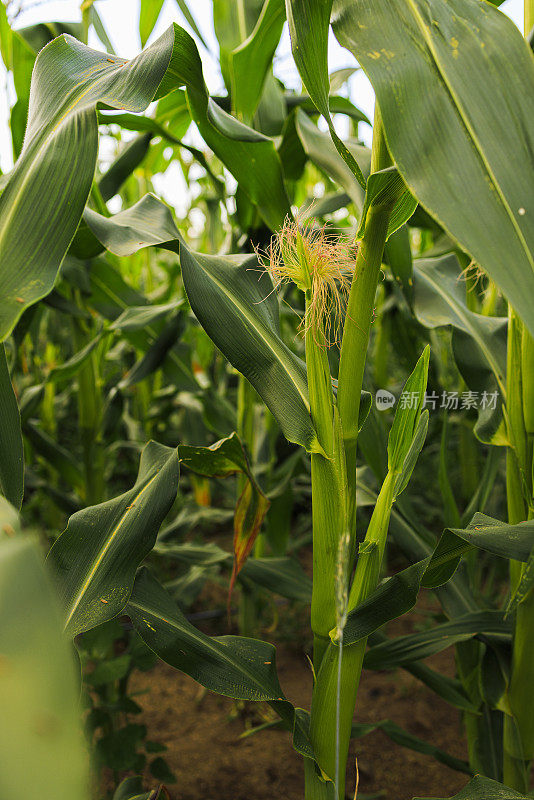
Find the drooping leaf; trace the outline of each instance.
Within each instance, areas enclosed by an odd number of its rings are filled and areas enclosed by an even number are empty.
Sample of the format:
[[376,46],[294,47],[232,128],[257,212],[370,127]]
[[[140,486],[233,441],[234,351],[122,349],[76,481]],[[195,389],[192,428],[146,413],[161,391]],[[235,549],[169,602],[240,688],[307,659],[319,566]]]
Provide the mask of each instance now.
[[416,603],[422,578],[431,558],[427,558],[390,577],[383,583],[362,603],[349,613],[343,633],[343,643],[349,645],[367,637],[388,622],[399,617],[411,609]]
[[327,121],[332,139],[338,151],[361,186],[365,189],[366,183],[361,166],[354,156],[337,134],[330,113],[329,102],[330,84],[328,72],[328,38],[332,0],[286,0],[286,9],[290,32],[293,56],[304,85],[317,108]]
[[363,236],[368,211],[373,206],[395,203],[388,225],[387,238],[396,232],[414,213],[417,203],[407,188],[402,178],[395,167],[389,167],[380,171],[372,173],[368,178],[364,204],[359,223],[357,238]]
[[457,643],[468,640],[474,636],[481,634],[498,634],[505,640],[511,635],[511,623],[506,621],[502,612],[485,610],[469,613],[455,620],[442,623],[422,632],[398,637],[373,646],[367,651],[364,662],[366,667],[374,669],[388,669],[422,659],[439,652]]
[[280,335],[278,303],[269,278],[263,273],[258,281],[258,261],[256,256],[207,256],[191,252],[182,246],[180,253],[184,284],[192,309],[204,329],[234,367],[246,377],[258,392],[277,420],[286,438],[303,446],[312,452],[320,449],[310,416],[305,364],[287,348]]
[[19,510],[21,508],[24,489],[24,459],[20,415],[9,372],[4,345],[0,345],[0,494],[5,496],[8,501]]
[[241,570],[254,544],[270,504],[255,480],[242,444],[237,434],[234,433],[208,447],[179,446],[180,461],[195,473],[208,477],[225,477],[231,474],[241,473],[246,479],[235,509],[234,520],[234,538],[233,542],[234,562],[230,586],[230,595],[237,576]]
[[0,773],[0,797],[37,797],[47,800],[68,797],[72,800],[87,800],[89,783],[85,745],[81,734],[78,679],[67,639],[63,636],[59,609],[49,577],[44,570],[37,542],[25,537],[5,540],[0,537],[0,657],[2,669],[0,684],[0,705],[2,709],[2,724],[0,728],[0,746],[2,766]]
[[130,596],[137,567],[154,545],[159,527],[174,502],[178,486],[179,462],[177,450],[163,446],[155,442],[149,442],[142,452],[137,482],[132,489],[116,498],[78,512],[70,518],[66,529],[51,548],[48,559],[54,569],[63,607],[65,631],[72,636],[112,618],[122,611]]
[[[154,196],[147,195],[131,208],[109,218],[86,209],[85,219],[95,235],[106,247],[118,255],[128,255],[147,245],[159,245],[175,252],[179,249],[184,285],[191,307],[205,331],[230,362],[250,381],[273,413],[286,437],[312,451],[321,452],[311,419],[305,365],[283,342],[280,335],[278,302],[270,280],[254,255],[209,256],[189,251],[181,239],[169,209]],[[368,412],[368,396],[362,407]]]
[[227,113],[209,97],[204,81],[201,62],[194,40],[183,30],[175,25],[176,47],[181,57],[162,85],[162,94],[181,85],[186,87],[190,111],[204,140],[235,177],[241,189],[258,209],[266,224],[273,229],[277,229],[291,212],[283,178],[281,163],[273,140],[245,125]]
[[76,230],[89,194],[96,162],[98,133],[96,107],[98,102],[132,111],[143,111],[153,98],[171,62],[175,37],[174,30],[170,29],[146,51],[130,61],[94,51],[67,35],[63,35],[52,41],[39,53],[33,74],[28,121],[23,149],[0,200],[0,244],[2,251],[2,283],[0,310],[0,339],[4,339],[26,308],[47,294],[52,289],[59,267]]
[[[321,131],[317,127],[301,109],[297,109],[295,116],[295,127],[305,152],[313,163],[321,169],[333,180],[347,192],[359,212],[363,208],[365,192],[361,185],[344,159],[340,156],[329,135]],[[346,141],[345,145],[358,161],[365,177],[369,175],[371,150],[360,144]]]
[[423,582],[426,587],[438,586],[447,581],[455,570],[461,556],[472,546],[482,549],[504,558],[527,562],[534,545],[534,521],[529,520],[515,525],[507,524],[491,518],[482,513],[476,513],[466,529],[450,528],[443,534],[433,555]]
[[[47,45],[40,53],[33,73],[29,115],[23,151],[0,198],[0,243],[3,255],[3,275],[0,311],[0,339],[5,339],[26,307],[47,295],[54,283],[60,264],[73,238],[89,194],[96,161],[98,138],[96,103],[135,112],[144,110],[151,100],[185,84],[193,116],[204,139],[235,176],[252,203],[256,204],[268,225],[277,228],[290,211],[280,163],[273,141],[238,122],[210,100],[204,83],[200,59],[193,39],[182,29],[175,25],[131,62],[94,51],[68,36],[62,36]],[[21,234],[22,219],[27,227]],[[41,246],[46,234],[46,247]]]
[[284,0],[266,0],[253,31],[239,46],[230,53],[229,66],[231,77],[231,88],[232,102],[238,117],[251,121],[260,100],[265,80],[277,46],[279,42],[285,20],[285,11]]
[[231,698],[269,702],[293,731],[294,746],[303,756],[312,757],[312,751],[307,736],[303,718],[284,697],[278,681],[275,658],[276,653],[272,644],[258,640],[234,636],[210,637],[198,630],[189,622],[169,596],[147,569],[143,568],[139,571],[127,609],[127,613],[146,644],[166,662],[189,675],[208,689]]
[[[534,313],[530,299],[534,293],[534,191],[529,178],[534,139],[534,121],[523,98],[534,89],[534,65],[529,47],[512,21],[489,4],[475,0],[378,0],[335,0],[331,26],[340,43],[354,54],[376,90],[389,149],[397,167],[416,198],[492,277],[533,333]],[[502,141],[512,155],[510,159],[502,160]],[[387,43],[382,32],[388,31]]]

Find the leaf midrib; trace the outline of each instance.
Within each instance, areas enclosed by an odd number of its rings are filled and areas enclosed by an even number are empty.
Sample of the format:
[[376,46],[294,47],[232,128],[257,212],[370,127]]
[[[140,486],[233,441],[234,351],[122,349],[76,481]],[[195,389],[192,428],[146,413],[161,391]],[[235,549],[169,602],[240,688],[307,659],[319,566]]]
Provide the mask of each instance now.
[[93,580],[95,575],[111,545],[123,527],[130,514],[131,510],[160,474],[161,470],[158,470],[147,482],[128,505],[116,526],[106,538],[105,542],[92,562],[92,565],[74,600],[71,605],[70,610],[67,616],[64,627],[66,629],[70,623],[81,602]]
[[[309,414],[310,408],[308,399],[299,387],[293,372],[287,366],[287,354],[277,343],[270,333],[266,327],[263,332],[249,315],[248,310],[238,299],[236,295],[231,293],[223,283],[218,280],[203,267],[201,263],[191,254],[189,255],[199,266],[208,279],[209,279],[222,291],[227,298],[241,313],[255,332],[259,335],[261,339],[268,347],[276,358],[278,363],[283,365],[285,371],[303,402]],[[264,336],[266,331],[269,336]]]
[[[248,678],[254,685],[258,687],[265,696],[265,701],[271,701],[275,700],[282,701],[286,699],[282,697],[276,697],[272,691],[268,691],[263,683],[257,680],[256,676],[248,670],[244,663],[232,657],[231,652],[223,652],[214,645],[209,637],[207,641],[196,633],[194,626],[185,630],[177,622],[167,619],[149,607],[142,605],[140,602],[130,599],[128,606],[133,607],[157,620],[182,633],[184,632],[200,645],[206,648],[223,660],[226,661]],[[227,648],[224,644],[218,642],[221,648]]]
[[468,134],[481,161],[485,168],[493,186],[500,199],[505,210],[510,220],[527,258],[532,270],[534,271],[534,257],[530,251],[522,231],[486,157],[480,142],[474,131],[461,103],[449,81],[439,59],[427,27],[416,5],[415,0],[407,0],[407,5],[412,9],[416,24],[420,30],[433,60],[436,69],[452,100],[459,117]]

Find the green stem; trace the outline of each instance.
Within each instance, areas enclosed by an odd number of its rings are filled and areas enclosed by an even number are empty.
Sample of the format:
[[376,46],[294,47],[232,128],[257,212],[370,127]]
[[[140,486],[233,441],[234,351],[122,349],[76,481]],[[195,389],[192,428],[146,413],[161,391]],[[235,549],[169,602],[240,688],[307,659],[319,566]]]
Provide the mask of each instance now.
[[[318,762],[331,781],[323,782],[309,764],[306,769],[305,800],[325,800],[334,796],[340,800],[345,796],[345,775],[352,720],[365,649],[365,641],[343,648],[330,642],[328,634],[336,625],[335,591],[338,547],[341,534],[348,529],[355,542],[356,488],[356,450],[361,390],[376,293],[392,204],[370,207],[355,264],[355,274],[349,295],[341,350],[337,402],[339,417],[334,418],[334,454],[332,460],[312,454],[312,495],[314,542],[314,581],[312,607],[312,627],[314,631],[314,662],[317,675],[312,701],[310,735]],[[373,139],[372,170],[382,170],[391,163],[384,137],[380,115],[377,106]],[[384,550],[381,544],[359,561],[358,589],[351,590],[350,603],[356,602],[363,587],[372,585],[368,572],[371,561],[374,576],[378,579],[377,556]],[[347,492],[347,506],[344,517],[339,517],[340,481],[343,493]],[[378,531],[370,526],[369,534]]]
[[[338,800],[345,798],[345,776],[353,715],[366,647],[366,638],[352,645],[341,647],[331,641],[324,655],[313,691],[310,735],[315,754],[322,768],[336,783]],[[348,601],[348,609],[352,610],[365,600],[376,587],[380,573],[393,501],[395,474],[388,473],[382,487],[363,543],[360,547],[360,553]]]
[[[507,369],[507,419],[508,435],[511,445],[507,453],[507,494],[509,523],[516,523],[533,516],[532,487],[532,436],[534,432],[534,421],[532,411],[534,403],[534,344],[530,335],[514,312],[510,310],[509,317]],[[529,763],[534,756],[534,718],[531,705],[532,686],[534,682],[534,590],[530,591],[517,608],[514,629],[511,676],[508,691],[510,709],[513,716],[505,714],[503,742],[503,779],[506,785],[525,794],[528,790]],[[510,563],[511,592],[516,590],[526,566],[517,562]]]
[[[247,379],[240,374],[238,381],[237,426],[237,433],[247,449],[251,464],[254,456],[255,432],[255,404],[256,394],[254,389]],[[247,585],[242,581],[242,590],[240,595],[238,621],[240,634],[244,636],[252,637],[256,635],[258,626],[258,600],[256,591],[251,584]],[[237,497],[241,495],[247,479],[241,472],[237,477]]]
[[[305,337],[306,364],[311,416],[324,454],[312,453],[311,458],[313,552],[313,579],[311,621],[314,638],[314,666],[318,669],[329,640],[328,635],[335,623],[336,616],[335,603],[335,585],[339,537],[344,529],[343,508],[345,504],[345,496],[342,442],[338,427],[338,437],[334,436],[334,416],[333,393],[326,349],[320,340],[323,332],[308,328]],[[306,307],[312,302],[311,290],[306,291]]]
[[[361,394],[370,330],[388,226],[392,210],[391,204],[370,207],[368,212],[365,229],[359,248],[347,306],[340,358],[337,400],[343,432],[347,465],[350,527],[354,537],[356,522],[356,467],[358,424]],[[380,114],[377,106],[375,113],[372,158],[372,172],[389,166],[391,161],[385,142]]]
[[[103,405],[97,351],[93,351],[87,361],[80,367],[77,378],[78,382],[78,421],[83,454],[85,482],[85,501],[87,505],[95,505],[103,501],[105,494],[104,471],[104,445],[102,437],[102,421]],[[73,319],[74,342],[78,351],[87,345],[87,336],[83,328],[83,322]],[[78,304],[82,303],[78,294]]]

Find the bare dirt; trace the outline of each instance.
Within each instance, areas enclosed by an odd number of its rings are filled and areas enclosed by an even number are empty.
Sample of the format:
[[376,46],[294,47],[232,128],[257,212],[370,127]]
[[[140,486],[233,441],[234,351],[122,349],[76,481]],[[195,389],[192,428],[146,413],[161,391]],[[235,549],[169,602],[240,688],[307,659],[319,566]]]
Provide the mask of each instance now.
[[[266,730],[245,738],[240,737],[248,728],[272,717],[269,707],[263,704],[239,704],[206,691],[191,679],[162,663],[151,672],[135,675],[133,690],[151,690],[136,699],[145,709],[138,721],[148,725],[148,738],[160,741],[168,747],[165,757],[178,781],[167,786],[171,800],[303,800],[302,762],[292,748],[289,733],[277,730]],[[352,743],[347,797],[353,798],[355,773],[354,764],[357,756],[360,777],[358,799],[369,795],[386,800],[410,800],[414,797],[450,797],[468,782],[468,776],[454,771],[430,757],[398,746],[380,730]],[[364,672],[360,686],[356,718],[359,723],[390,719],[414,734],[461,758],[466,758],[466,746],[458,713],[406,672]],[[287,697],[297,706],[309,708],[312,680],[309,664],[296,635],[294,642],[277,643],[277,663],[281,685]],[[450,675],[454,673],[453,654],[450,650],[428,659],[430,665]],[[395,622],[396,633],[407,632],[406,621]]]

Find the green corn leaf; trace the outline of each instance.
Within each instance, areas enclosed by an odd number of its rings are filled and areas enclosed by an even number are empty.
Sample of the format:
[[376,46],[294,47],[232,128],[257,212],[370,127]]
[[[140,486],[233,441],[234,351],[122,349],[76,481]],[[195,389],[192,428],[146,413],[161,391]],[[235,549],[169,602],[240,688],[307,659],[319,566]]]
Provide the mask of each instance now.
[[[502,409],[505,392],[507,334],[508,320],[503,317],[489,317],[471,311],[467,306],[465,286],[461,279],[461,268],[455,255],[450,253],[438,258],[414,260],[415,296],[415,313],[420,323],[428,328],[450,325],[453,329],[452,342],[454,357],[460,372],[470,390],[477,393],[479,399],[486,397],[488,401],[484,404],[478,403],[478,420],[474,431],[482,441],[498,445],[505,445],[507,441]],[[498,392],[495,404],[490,400]]]
[[474,546],[504,558],[528,562],[534,543],[534,521],[529,520],[515,525],[503,523],[477,512],[466,529],[451,528],[446,530],[439,541],[422,584],[430,588],[442,585],[448,580],[456,568],[462,555]]
[[205,331],[234,367],[240,371],[256,389],[278,421],[286,437],[313,452],[321,452],[310,414],[305,364],[283,342],[280,335],[278,302],[269,278],[261,268],[255,255],[209,256],[189,251],[183,243],[168,208],[152,195],[147,195],[131,208],[110,218],[104,217],[91,210],[85,210],[85,221],[104,246],[118,255],[129,255],[146,245],[159,245],[180,253],[183,281],[191,307]]
[[2,285],[0,309],[0,338],[4,340],[26,307],[48,294],[52,288],[61,262],[76,230],[91,187],[96,162],[98,133],[96,106],[98,102],[132,111],[143,111],[153,98],[171,62],[175,39],[174,30],[170,29],[146,51],[130,61],[94,51],[65,34],[48,44],[38,55],[33,75],[28,121],[23,150],[0,198],[0,244],[2,251]]
[[286,9],[289,26],[293,56],[305,88],[319,111],[327,121],[332,139],[336,148],[361,186],[365,190],[366,182],[362,169],[352,153],[336,133],[330,113],[329,102],[330,84],[328,72],[328,38],[332,0],[286,0]]
[[269,557],[261,558],[255,557],[246,561],[241,573],[243,577],[272,592],[286,598],[309,604],[312,596],[312,582],[310,578],[304,571],[297,560],[289,557]]
[[362,603],[349,613],[343,633],[343,645],[349,645],[366,638],[386,623],[402,615],[415,606],[422,578],[431,558],[427,558],[390,577],[383,583]]
[[145,567],[138,574],[126,612],[147,645],[161,658],[172,666],[184,672],[210,690],[231,698],[268,702],[293,731],[293,745],[303,756],[312,757],[312,752],[307,735],[305,713],[295,708],[284,698],[276,673],[275,648],[270,643],[248,638],[233,636],[210,637],[198,630],[188,621],[170,597]]
[[246,560],[254,544],[270,504],[255,480],[242,444],[237,434],[233,434],[208,447],[179,446],[180,461],[195,473],[208,477],[225,477],[232,474],[241,473],[246,479],[242,491],[238,498],[234,516],[234,537],[233,541],[234,563],[230,587],[230,594],[234,583]]
[[372,173],[368,178],[364,204],[356,237],[361,238],[364,232],[368,211],[373,206],[388,205],[395,204],[389,221],[387,235],[387,239],[404,225],[414,212],[417,206],[417,202],[412,196],[402,178],[395,167],[389,167],[380,171]]
[[283,700],[282,693],[276,674],[274,647],[269,643],[232,636],[211,637],[197,630],[185,617],[170,597],[146,568],[142,568],[137,576],[132,594],[126,610],[147,645],[168,663],[192,677],[208,689],[232,698],[259,701]]
[[117,193],[124,182],[141,163],[148,152],[153,133],[149,132],[140,135],[136,137],[123,148],[117,157],[100,180],[98,185],[103,199],[106,202]]
[[97,239],[107,249],[119,256],[128,256],[145,247],[156,245],[161,246],[166,243],[174,243],[171,249],[178,250],[178,241],[181,237],[175,224],[170,209],[161,201],[152,194],[147,194],[133,206],[111,217],[106,217],[88,208],[84,211],[84,221]]
[[204,329],[234,367],[249,380],[276,418],[286,438],[305,447],[308,451],[321,452],[310,414],[305,364],[291,352],[280,337],[278,302],[269,278],[264,273],[258,281],[258,262],[256,256],[207,256],[191,252],[182,246],[180,253],[184,285],[193,311]]
[[132,588],[136,569],[153,547],[159,527],[174,502],[178,485],[179,463],[177,450],[150,441],[142,452],[137,482],[133,488],[121,496],[78,512],[70,518],[66,529],[51,548],[48,559],[54,569],[63,608],[65,630],[71,637],[114,617],[121,612],[128,601]]
[[[308,116],[300,109],[296,109],[295,120],[296,131],[306,154],[310,159],[314,163],[341,187],[345,190],[359,211],[364,207],[365,191],[351,169],[335,147],[330,136],[320,131]],[[360,144],[347,141],[344,145],[358,161],[365,177],[369,176],[371,153],[370,149]]]
[[518,585],[516,589],[511,597],[506,610],[506,614],[511,614],[517,607],[521,603],[525,601],[530,594],[531,590],[534,586],[534,549],[532,550],[527,560]]
[[[191,116],[187,102],[187,97],[185,91],[175,90],[161,99],[158,104],[156,113],[158,119],[125,113],[98,113],[99,124],[104,125],[116,124],[127,130],[144,132],[153,136],[160,136],[171,144],[176,145],[190,153],[205,170],[210,177],[215,190],[220,198],[224,197],[225,189],[223,181],[215,175],[205,155],[201,150],[185,143],[180,137],[184,136],[191,122]],[[142,146],[138,145],[138,154]],[[131,153],[128,158],[133,158]]]
[[375,669],[389,669],[426,658],[460,642],[466,641],[479,634],[497,634],[504,640],[509,638],[511,631],[511,624],[505,620],[502,612],[492,611],[478,611],[464,615],[455,620],[433,626],[429,630],[392,639],[374,646],[367,651],[364,663],[366,668]]
[[156,24],[163,6],[164,0],[141,0],[140,5],[139,31],[141,42],[141,46],[144,47]]
[[273,140],[238,121],[224,111],[209,97],[204,81],[201,62],[193,39],[182,29],[174,26],[177,52],[181,55],[174,68],[170,71],[160,90],[161,95],[181,85],[186,87],[189,106],[193,117],[204,140],[234,176],[243,192],[258,209],[266,224],[274,230],[280,226],[291,211],[284,183],[281,164]]
[[410,458],[409,463],[405,463],[408,458],[418,432],[423,433],[419,428],[419,422],[422,412],[427,383],[430,349],[427,345],[403,388],[403,393],[397,407],[388,442],[388,470],[400,475],[399,484],[405,486],[406,471],[409,469],[408,480],[415,462]]
[[[256,557],[246,561],[240,573],[242,577],[272,592],[287,598],[306,603],[311,601],[311,580],[301,567],[298,561],[290,557]],[[207,567],[219,564],[229,566],[233,563],[232,555],[219,547],[214,543],[196,545],[191,543],[165,545],[163,541],[154,548],[155,553],[165,558],[176,559],[185,563]]]
[[56,800],[61,797],[77,800],[88,800],[89,781],[86,748],[80,727],[79,681],[68,640],[62,634],[60,614],[49,577],[43,568],[38,543],[24,537],[0,541],[0,658],[2,666],[2,677],[0,681],[0,705],[2,709],[2,724],[0,728],[0,750],[2,754],[2,768],[0,772],[0,797],[38,797],[44,800]]
[[256,25],[264,4],[264,0],[244,0],[240,3],[229,3],[225,0],[213,0],[213,20],[215,32],[219,45],[220,52],[219,56],[221,69],[226,87],[230,92],[231,88],[231,71],[229,62],[231,57],[231,52],[241,44],[251,33]]
[[128,308],[109,326],[109,330],[130,331],[137,331],[143,329],[164,317],[170,312],[178,310],[183,305],[184,301],[179,299],[169,303],[157,305],[158,304],[137,307],[133,306]]
[[385,245],[384,254],[384,261],[390,268],[396,281],[400,286],[407,302],[410,308],[413,308],[414,293],[413,276],[413,265],[409,230],[405,224],[390,234]]
[[82,494],[86,491],[83,472],[74,455],[68,450],[59,444],[47,433],[33,421],[27,419],[24,423],[24,436],[31,444],[38,455],[45,459],[48,464],[53,467],[71,487],[76,489]]
[[24,458],[20,416],[17,402],[11,382],[4,345],[0,345],[0,493],[14,506],[19,510],[22,504],[24,488]]
[[79,370],[86,362],[92,353],[102,340],[103,333],[99,332],[94,338],[90,340],[84,348],[76,353],[69,359],[51,369],[47,377],[47,381],[59,383],[66,380],[71,380],[75,377]]
[[477,775],[459,792],[453,796],[448,798],[415,798],[412,800],[528,800],[528,796],[515,791],[504,785],[481,775]]
[[456,757],[408,732],[391,720],[382,720],[376,723],[352,723],[351,738],[361,738],[379,729],[394,742],[399,745],[420,753],[431,756],[439,762],[444,764],[457,771],[471,775],[472,771],[467,762]]
[[185,315],[179,312],[169,320],[155,340],[148,348],[144,354],[127,373],[118,385],[119,390],[133,386],[152,374],[161,367],[183,334],[185,327]]
[[478,708],[468,696],[465,689],[459,680],[442,674],[428,667],[427,665],[418,662],[416,663],[404,665],[404,669],[431,689],[436,694],[441,697],[449,704],[463,711],[477,712]]
[[405,457],[400,475],[396,478],[394,489],[394,497],[397,498],[404,490],[408,484],[425,441],[428,429],[429,419],[429,412],[426,408],[421,413],[414,431],[412,441],[409,449]]
[[[335,0],[331,24],[339,43],[353,53],[373,84],[379,104],[389,151],[413,195],[492,277],[533,333],[534,311],[531,299],[534,294],[534,191],[529,177],[534,145],[534,122],[524,98],[534,90],[534,65],[531,51],[513,22],[489,4],[472,0],[356,0]],[[502,141],[506,141],[510,158],[502,159]]]
[[[200,59],[193,39],[182,29],[175,25],[131,62],[94,51],[68,36],[62,36],[47,45],[38,56],[33,74],[28,123],[23,151],[0,198],[0,243],[3,255],[3,276],[0,310],[0,339],[4,339],[14,326],[24,309],[50,292],[62,260],[74,236],[90,191],[96,160],[98,140],[97,103],[136,112],[143,111],[156,95],[160,97],[182,85],[186,86],[193,116],[206,142],[224,162],[272,228],[278,227],[290,211],[280,163],[273,141],[238,122],[210,100],[204,83]],[[26,230],[21,234],[22,219]]]
[[285,20],[285,11],[284,0],[266,0],[253,31],[239,46],[230,53],[229,60],[229,65],[231,77],[231,91],[232,103],[238,117],[250,121],[255,112],[261,97],[263,88],[274,54],[279,42]]

